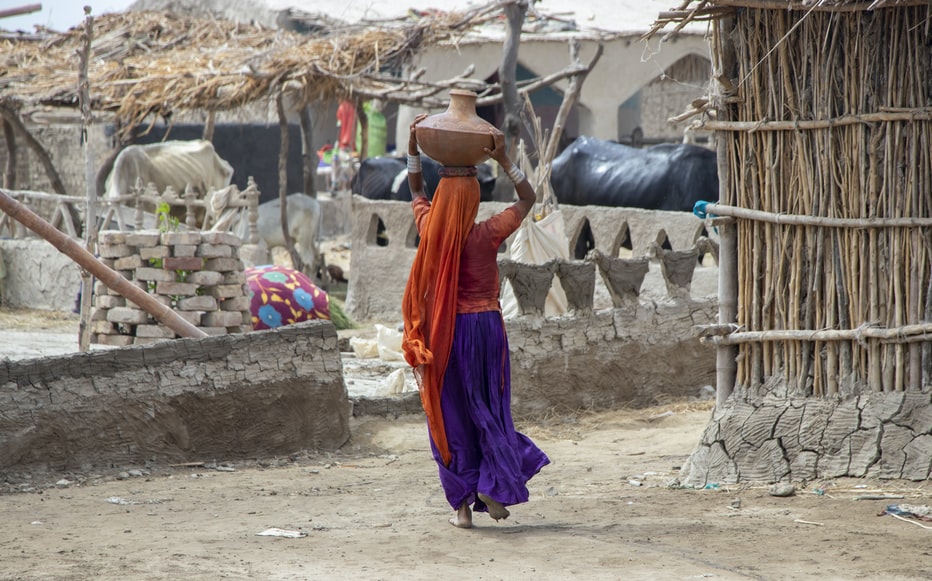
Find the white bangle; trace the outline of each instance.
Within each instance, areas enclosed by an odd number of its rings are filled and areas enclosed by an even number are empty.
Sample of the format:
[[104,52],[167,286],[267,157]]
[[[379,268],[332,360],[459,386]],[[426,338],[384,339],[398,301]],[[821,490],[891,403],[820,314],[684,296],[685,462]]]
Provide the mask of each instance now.
[[506,172],[506,173],[515,186],[526,179],[526,175],[522,171],[522,170],[515,165],[512,165]]
[[413,155],[409,153],[407,156],[407,169],[408,173],[421,173],[422,171],[421,160],[419,155]]

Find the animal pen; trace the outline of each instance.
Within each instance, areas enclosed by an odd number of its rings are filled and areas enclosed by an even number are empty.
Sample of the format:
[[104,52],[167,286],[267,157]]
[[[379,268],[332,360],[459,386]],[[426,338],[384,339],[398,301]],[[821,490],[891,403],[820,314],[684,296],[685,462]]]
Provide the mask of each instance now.
[[711,21],[713,76],[708,103],[695,107],[697,128],[716,131],[721,185],[720,203],[707,205],[707,220],[719,228],[722,242],[719,323],[702,332],[718,349],[717,410],[690,462],[687,481],[694,483],[827,478],[840,476],[927,479],[932,461],[932,199],[932,5],[922,1],[785,2],[728,0],[685,3],[679,11],[662,14],[650,34],[658,34],[667,25],[701,19]]

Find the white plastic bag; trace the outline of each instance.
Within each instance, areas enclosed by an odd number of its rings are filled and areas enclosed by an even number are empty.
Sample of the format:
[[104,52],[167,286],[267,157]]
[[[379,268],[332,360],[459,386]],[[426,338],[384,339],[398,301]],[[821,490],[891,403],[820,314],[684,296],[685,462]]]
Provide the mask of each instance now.
[[[566,236],[564,219],[561,210],[554,210],[537,222],[529,218],[524,221],[517,231],[511,248],[510,256],[513,261],[529,264],[543,264],[555,258],[569,260],[568,240]],[[564,314],[567,309],[567,299],[558,278],[555,274],[545,304],[544,315],[548,317]],[[519,315],[518,305],[510,284],[502,281],[501,303],[504,318],[512,318]]]
[[379,355],[377,341],[371,339],[367,339],[359,337],[351,337],[349,343],[357,359],[366,359],[377,358]]
[[378,355],[382,361],[404,361],[402,345],[403,333],[376,323]]
[[406,378],[404,369],[396,369],[380,382],[374,391],[374,396],[383,397],[401,394],[406,391]]

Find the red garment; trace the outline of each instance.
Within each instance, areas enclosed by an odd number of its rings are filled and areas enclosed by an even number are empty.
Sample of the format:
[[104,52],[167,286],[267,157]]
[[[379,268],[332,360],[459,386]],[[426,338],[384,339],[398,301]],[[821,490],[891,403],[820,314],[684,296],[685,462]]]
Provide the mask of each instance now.
[[[520,211],[513,206],[475,225],[468,234],[461,256],[459,272],[459,286],[457,296],[457,314],[491,311],[500,311],[500,282],[497,261],[498,250],[503,242],[520,226],[522,219]],[[430,202],[422,197],[412,201],[416,222],[420,223],[421,218],[430,211]]]
[[431,435],[444,461],[450,462],[450,453],[445,433],[441,405],[441,390],[453,340],[455,321],[460,258],[468,233],[473,227],[479,204],[479,185],[476,177],[442,177],[436,189],[431,210],[418,218],[417,225],[421,238],[407,282],[402,302],[404,325],[403,350],[406,361],[413,367]]
[[351,151],[355,151],[356,131],[356,117],[355,106],[351,101],[344,100],[339,103],[337,114],[337,118],[339,126],[338,149]]
[[433,205],[421,196],[412,201],[417,226],[421,239],[406,286],[402,304],[404,323],[403,349],[406,361],[414,368],[432,439],[445,465],[451,458],[445,431],[441,402],[443,380],[453,343],[456,315],[461,312],[500,311],[498,270],[496,256],[498,247],[520,224],[522,216],[515,206],[480,224],[475,224],[479,201],[479,186],[475,177],[442,177],[435,192]]

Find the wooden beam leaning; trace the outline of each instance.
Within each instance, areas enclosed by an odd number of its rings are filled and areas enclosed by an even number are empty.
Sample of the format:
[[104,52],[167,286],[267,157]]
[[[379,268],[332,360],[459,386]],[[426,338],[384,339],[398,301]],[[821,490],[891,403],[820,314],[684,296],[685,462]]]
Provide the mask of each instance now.
[[0,209],[46,240],[96,277],[109,288],[135,303],[161,323],[182,337],[203,338],[208,336],[206,332],[182,318],[167,306],[159,302],[149,294],[135,286],[118,272],[107,266],[74,240],[53,227],[47,222],[24,205],[9,195],[7,191],[0,189]]

